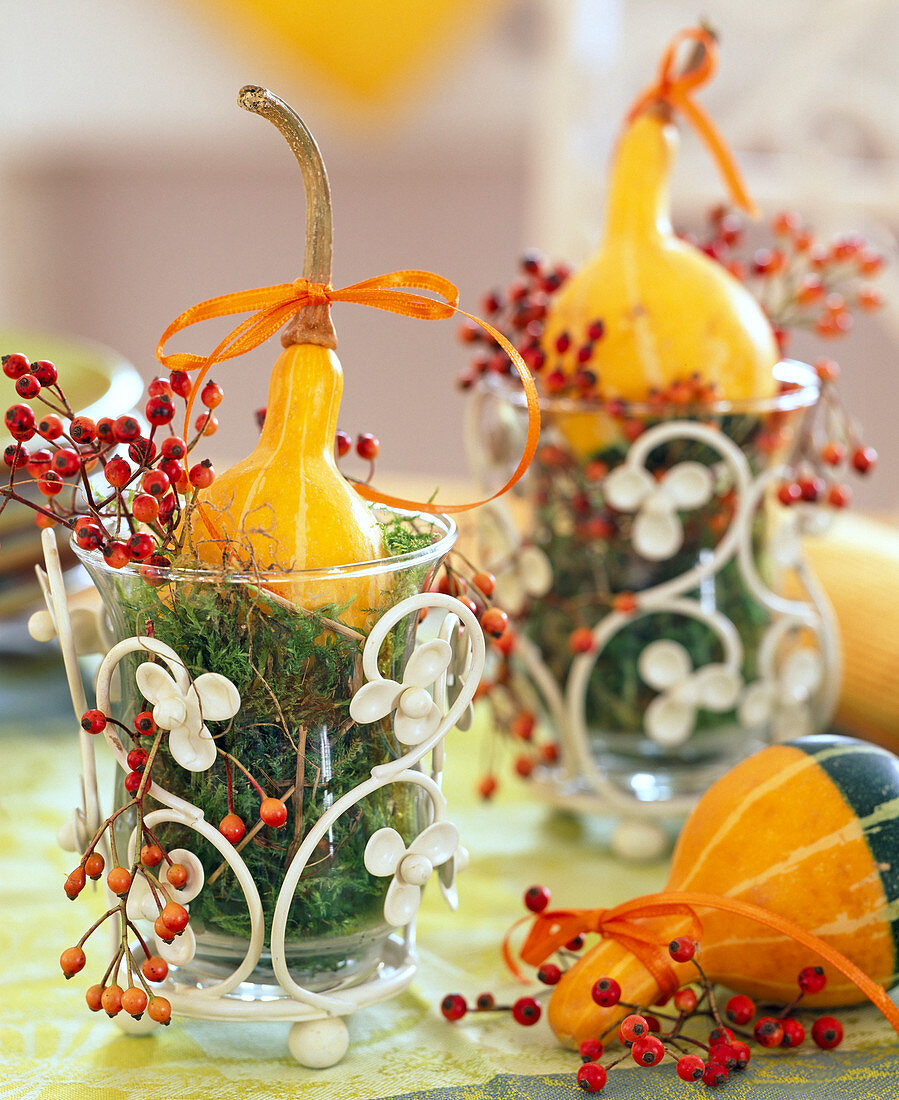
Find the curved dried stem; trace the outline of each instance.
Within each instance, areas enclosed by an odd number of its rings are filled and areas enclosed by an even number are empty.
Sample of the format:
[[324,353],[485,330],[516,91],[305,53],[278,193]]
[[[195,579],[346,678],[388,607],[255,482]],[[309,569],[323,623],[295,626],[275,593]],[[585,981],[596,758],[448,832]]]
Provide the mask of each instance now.
[[[305,255],[302,276],[311,282],[326,285],[330,284],[332,263],[332,219],[330,189],[327,173],[317,143],[301,118],[285,103],[267,89],[249,85],[241,89],[237,101],[243,109],[260,115],[275,125],[287,141],[301,169],[306,201]],[[282,344],[314,343],[329,347],[336,347],[336,339],[330,319],[330,307],[326,303],[301,310],[288,325],[282,336]]]

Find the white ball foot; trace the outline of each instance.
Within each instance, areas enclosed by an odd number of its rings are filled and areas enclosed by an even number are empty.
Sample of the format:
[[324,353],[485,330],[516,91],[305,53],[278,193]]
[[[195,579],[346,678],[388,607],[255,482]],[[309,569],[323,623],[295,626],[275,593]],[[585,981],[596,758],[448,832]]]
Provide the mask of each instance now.
[[147,1036],[155,1032],[160,1026],[157,1022],[151,1019],[145,1011],[139,1020],[122,1011],[113,1018],[114,1025],[126,1034],[137,1037]]
[[332,1066],[341,1060],[349,1046],[349,1034],[345,1021],[339,1016],[294,1023],[291,1028],[288,1039],[289,1052],[300,1064],[309,1068],[324,1068]]
[[635,819],[624,819],[615,827],[610,840],[610,845],[614,854],[620,858],[635,861],[646,861],[658,858],[664,854],[669,844],[668,835],[664,828],[655,822]]

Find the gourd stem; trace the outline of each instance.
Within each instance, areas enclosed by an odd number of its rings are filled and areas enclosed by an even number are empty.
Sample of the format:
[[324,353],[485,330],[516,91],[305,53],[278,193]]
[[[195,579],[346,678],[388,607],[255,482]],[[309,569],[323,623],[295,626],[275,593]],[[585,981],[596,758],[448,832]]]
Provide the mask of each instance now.
[[[305,251],[302,276],[310,282],[330,285],[332,269],[332,213],[329,181],[321,153],[315,140],[303,121],[286,103],[265,88],[249,85],[241,89],[238,96],[238,105],[271,121],[286,139],[301,169],[306,200]],[[281,340],[285,346],[298,343],[315,343],[334,348],[336,343],[328,305],[301,310],[290,323]]]
[[318,145],[300,117],[279,98],[266,89],[255,86],[246,86],[239,92],[238,103],[243,109],[259,114],[274,124],[286,139],[301,169],[306,197],[306,229],[303,277],[312,282],[328,284],[331,277],[332,255],[332,228],[330,188],[326,171]]

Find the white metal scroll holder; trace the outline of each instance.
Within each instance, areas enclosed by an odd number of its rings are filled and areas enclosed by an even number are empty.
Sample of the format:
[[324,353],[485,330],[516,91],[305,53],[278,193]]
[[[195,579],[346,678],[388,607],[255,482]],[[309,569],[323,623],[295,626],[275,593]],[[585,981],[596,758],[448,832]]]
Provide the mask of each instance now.
[[[344,1017],[396,995],[406,987],[415,975],[414,922],[422,887],[436,868],[442,893],[452,908],[456,908],[455,874],[468,860],[455,826],[446,820],[446,800],[441,789],[445,735],[460,719],[464,723],[484,666],[486,644],[476,618],[467,606],[447,594],[430,592],[406,598],[379,618],[362,649],[362,667],[366,682],[351,701],[351,714],[360,723],[396,710],[395,733],[409,750],[397,759],[373,768],[369,777],[338,800],[312,826],[287,868],[274,911],[270,945],[272,965],[279,985],[266,987],[265,999],[247,999],[238,988],[256,967],[264,947],[263,912],[257,887],[238,850],[191,804],[151,782],[147,790],[163,807],[146,815],[150,827],[169,821],[188,827],[212,844],[231,868],[243,892],[252,926],[244,957],[229,977],[201,988],[179,982],[177,968],[192,957],[195,942],[185,933],[170,946],[158,941],[155,949],[174,969],[157,990],[171,1002],[173,1013],[196,1019],[291,1022],[289,1049],[300,1064],[317,1068],[335,1064],[347,1050],[349,1037]],[[321,993],[303,988],[290,974],[285,943],[287,916],[298,883],[318,842],[339,817],[383,786],[399,783],[417,785],[427,796],[429,824],[408,846],[393,829],[380,829],[370,837],[364,853],[365,868],[375,875],[392,876],[385,903],[385,922],[397,930],[388,940],[382,961],[373,974],[356,985],[351,982]],[[101,822],[92,736],[80,730],[80,716],[87,710],[55,539],[51,531],[42,533],[46,572],[37,569],[48,611],[59,640],[79,730],[81,757],[81,803],[70,824],[59,831],[62,846],[81,852]],[[443,614],[437,638],[415,646],[401,684],[383,678],[378,671],[378,651],[392,628],[408,615],[418,617],[424,608]],[[136,637],[114,644],[103,659],[97,677],[97,707],[105,712],[109,708],[111,682],[120,659],[137,651],[158,656],[182,694],[190,690],[190,677],[177,653],[156,638]],[[198,859],[184,852],[193,879],[176,898],[186,904],[203,888],[203,871]],[[146,1033],[157,1026],[145,1015],[139,1022],[121,1012],[114,1021],[130,1033]],[[103,733],[118,764],[127,771],[126,751],[111,726]],[[131,836],[131,857],[137,841]]]
[[[755,476],[743,451],[722,433],[696,421],[669,421],[646,430],[630,447],[623,463],[609,472],[603,482],[604,497],[619,511],[633,514],[633,551],[651,564],[669,559],[681,548],[684,536],[680,514],[707,503],[719,479],[728,478],[737,498],[733,516],[714,549],[683,574],[635,593],[635,612],[610,611],[592,627],[592,649],[573,657],[564,683],[560,684],[545,662],[538,647],[519,631],[514,651],[558,738],[559,764],[535,769],[528,782],[536,795],[561,808],[614,816],[618,822],[612,836],[613,851],[630,859],[660,856],[669,841],[664,821],[680,819],[692,809],[698,797],[682,795],[647,802],[614,782],[590,743],[589,722],[602,716],[587,715],[587,690],[592,671],[610,640],[636,618],[672,612],[704,623],[720,641],[721,661],[694,669],[688,651],[677,640],[661,638],[647,645],[637,661],[640,678],[657,693],[644,714],[644,734],[662,748],[683,745],[693,733],[697,709],[736,713],[737,726],[748,735],[763,729],[769,741],[821,729],[835,710],[842,668],[838,629],[829,601],[801,556],[801,533],[827,522],[822,510],[812,505],[794,505],[775,537],[773,553],[780,572],[792,571],[808,599],[789,599],[772,590],[758,571],[752,545],[753,521],[773,486],[792,476],[786,467],[770,468]],[[743,679],[744,645],[734,624],[702,596],[703,591],[730,562],[736,562],[743,586],[770,616],[758,651],[756,680]],[[503,569],[520,570],[524,553],[543,554],[537,547],[527,547],[504,503],[495,501],[481,516],[491,529],[485,541],[496,557],[497,601],[502,606]],[[688,461],[672,466],[658,479],[647,469],[646,460],[659,445],[685,439],[702,442],[721,457],[714,467]],[[478,427],[482,395],[476,393],[469,407],[467,438],[470,460],[483,479],[486,471]],[[531,574],[545,574],[544,593],[552,584],[551,570],[544,554],[542,567]],[[538,599],[542,591],[525,593]]]

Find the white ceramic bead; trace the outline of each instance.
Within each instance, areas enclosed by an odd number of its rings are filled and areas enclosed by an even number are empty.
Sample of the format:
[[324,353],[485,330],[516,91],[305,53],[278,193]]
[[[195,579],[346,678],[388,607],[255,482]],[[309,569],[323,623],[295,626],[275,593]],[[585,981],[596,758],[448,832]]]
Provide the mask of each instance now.
[[347,1027],[342,1017],[329,1017],[324,1019],[296,1022],[291,1028],[288,1039],[289,1051],[296,1061],[309,1068],[326,1068],[334,1065],[341,1060],[349,1046],[349,1035]]
[[113,1024],[123,1032],[133,1037],[145,1037],[154,1033],[160,1027],[145,1011],[139,1020],[122,1011],[113,1018]]

